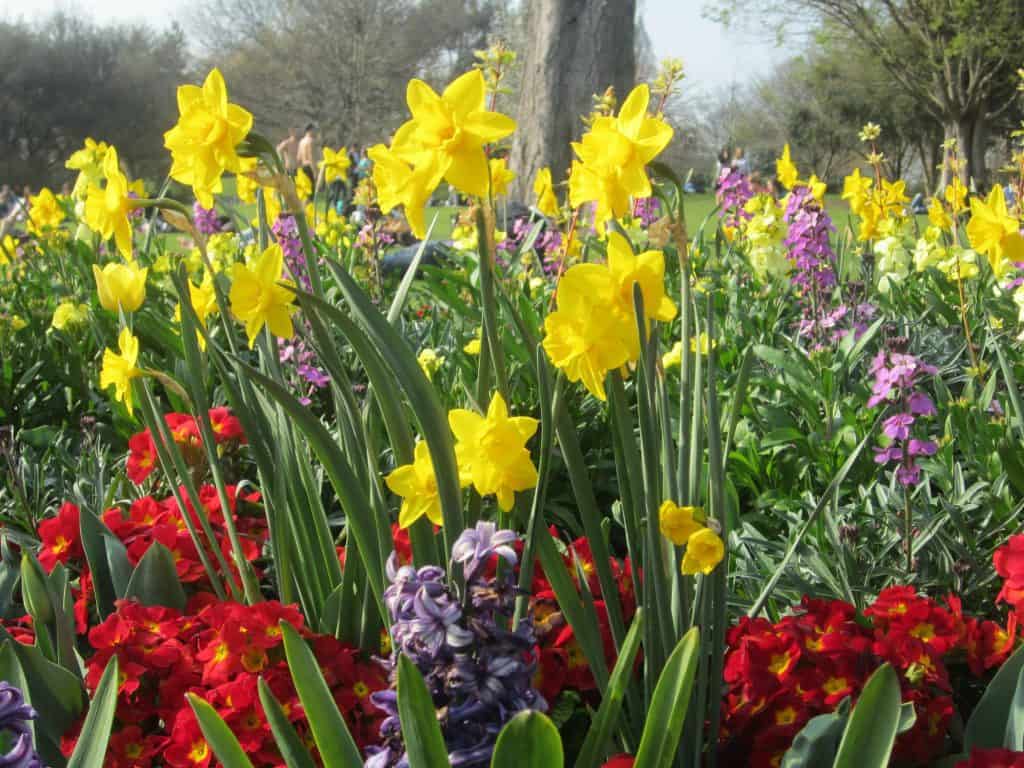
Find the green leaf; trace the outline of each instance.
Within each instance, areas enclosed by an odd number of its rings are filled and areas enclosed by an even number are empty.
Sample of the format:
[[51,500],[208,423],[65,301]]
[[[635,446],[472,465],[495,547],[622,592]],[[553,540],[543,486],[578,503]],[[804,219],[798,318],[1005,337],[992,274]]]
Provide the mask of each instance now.
[[835,712],[819,715],[810,719],[793,740],[783,759],[782,768],[813,768],[817,766],[826,766],[832,764],[848,718],[849,698],[843,700],[839,709]]
[[132,574],[125,592],[125,598],[134,598],[144,605],[160,605],[183,611],[186,604],[186,597],[178,577],[173,557],[168,549],[159,542],[153,542],[145,553]]
[[252,764],[233,733],[229,727],[212,706],[198,696],[187,692],[186,696],[194,712],[202,732],[208,744],[224,768],[253,768]]
[[981,749],[1000,748],[1003,744],[1011,709],[1024,665],[1024,646],[1020,646],[999,669],[989,684],[967,723],[964,732],[964,751],[968,753],[975,748]]
[[[32,704],[29,688],[13,646],[14,640],[4,640],[0,645],[0,679],[13,685],[22,691],[25,700],[28,704]],[[34,742],[38,741],[35,731],[35,721],[31,719],[28,723]]]
[[387,319],[390,324],[394,326],[397,324],[406,301],[409,290],[418,270],[419,266],[426,251],[426,246],[438,218],[438,214],[436,212],[419,247],[404,274],[389,308]]
[[315,763],[288,719],[287,715],[263,678],[258,679],[258,693],[262,706],[276,743],[287,768],[316,768]]
[[1024,751],[1024,668],[1018,675],[1017,685],[1012,698],[1007,716],[1006,728],[1003,743],[1003,748],[1015,751]]
[[98,685],[74,750],[67,764],[67,768],[103,768],[107,747],[113,724],[117,702],[119,683],[119,669],[118,658],[115,654],[109,661]]
[[845,728],[837,753],[833,768],[887,768],[901,720],[901,695],[898,676],[889,663],[878,668],[870,677],[861,693]]
[[397,669],[397,689],[398,707],[404,741],[410,764],[427,768],[450,768],[447,750],[437,717],[435,706],[421,674],[415,664],[403,654],[399,654]]
[[519,713],[506,724],[498,736],[492,758],[491,768],[523,768],[527,767],[560,768],[564,765],[564,753],[561,738],[558,731],[549,718],[542,713],[530,709]]
[[286,657],[294,685],[307,717],[314,740],[325,768],[362,768],[363,761],[358,748],[323,677],[320,667],[310,648],[289,623],[281,622]]
[[[120,582],[125,572],[130,574],[131,568],[124,545],[110,532],[108,527],[95,515],[86,509],[80,515],[80,529],[84,551],[92,576],[100,618],[104,619],[114,611],[114,603],[124,593],[119,591],[112,571],[117,570],[117,581]],[[127,586],[127,582],[122,582],[122,589]]]
[[690,700],[698,663],[699,637],[699,627],[693,627],[683,637],[667,660],[654,690],[635,763],[634,768],[666,768],[671,765],[676,755],[683,725]]
[[633,678],[634,662],[640,646],[641,632],[643,621],[643,608],[638,608],[624,641],[599,707],[592,720],[576,762],[580,766],[599,765],[618,719],[627,687]]

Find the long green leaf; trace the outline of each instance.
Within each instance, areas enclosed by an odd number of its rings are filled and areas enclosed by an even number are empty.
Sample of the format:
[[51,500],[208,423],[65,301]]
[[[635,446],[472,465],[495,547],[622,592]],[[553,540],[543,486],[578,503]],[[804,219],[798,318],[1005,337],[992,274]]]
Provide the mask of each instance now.
[[576,762],[579,766],[599,765],[620,713],[624,696],[633,676],[634,664],[640,645],[643,616],[643,608],[638,608],[628,631],[609,679],[609,683],[598,709],[593,717],[585,739]]
[[888,662],[877,669],[865,685],[849,719],[840,742],[833,768],[887,768],[900,724],[901,704],[901,694],[898,676]]
[[186,696],[196,717],[202,732],[208,744],[224,768],[253,768],[252,764],[232,731],[212,706],[195,694],[187,692]]
[[281,622],[286,657],[292,679],[309,723],[312,734],[325,768],[362,768],[363,761],[357,746],[324,679],[318,663],[310,648],[289,623]]
[[986,749],[1002,747],[1012,704],[1024,666],[1024,645],[1015,651],[999,669],[989,684],[967,723],[964,733],[964,751],[968,753],[973,749]]
[[110,659],[97,687],[73,753],[68,761],[67,768],[103,768],[107,747],[113,724],[117,701],[119,682],[119,670],[118,657],[115,655]]
[[504,727],[498,736],[492,758],[491,768],[523,768],[527,767],[560,768],[564,767],[564,754],[561,737],[553,722],[544,714],[536,711],[526,710],[516,715]]
[[404,741],[410,765],[422,766],[422,768],[449,768],[450,764],[443,736],[438,722],[436,709],[422,676],[417,667],[403,654],[399,654],[397,688],[398,707]]
[[1019,752],[1024,750],[1024,669],[1018,676],[1017,685],[1009,707],[1003,744],[1003,748]]
[[685,634],[667,660],[653,693],[634,768],[667,768],[675,759],[698,665],[699,637],[699,627],[694,627]]
[[288,768],[316,768],[316,764],[288,719],[283,709],[264,679],[260,677],[258,681],[258,693],[264,712],[278,748]]

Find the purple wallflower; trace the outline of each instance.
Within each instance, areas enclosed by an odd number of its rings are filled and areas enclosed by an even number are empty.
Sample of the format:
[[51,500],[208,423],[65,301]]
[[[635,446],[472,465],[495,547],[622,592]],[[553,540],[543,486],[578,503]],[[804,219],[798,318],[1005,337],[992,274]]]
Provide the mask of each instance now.
[[219,215],[214,208],[206,209],[197,201],[193,204],[193,216],[195,228],[199,233],[207,236],[217,233],[221,231],[221,225]]
[[[492,523],[483,522],[461,534],[452,549],[452,564],[462,564],[466,584],[462,595],[446,582],[444,570],[436,566],[399,566],[393,553],[386,566],[390,583],[383,598],[392,618],[392,641],[395,654],[404,653],[419,669],[433,698],[452,766],[483,768],[489,765],[495,741],[503,725],[518,712],[527,709],[546,710],[547,704],[531,683],[537,664],[532,621],[524,618],[514,630],[509,630],[516,598],[513,568],[489,568],[496,557],[513,567],[517,561],[513,547],[518,537],[511,531],[499,530]],[[386,715],[380,730],[381,744],[368,749],[367,768],[405,768],[409,762],[404,747],[394,685],[394,660],[385,662],[391,674],[392,688],[372,694],[372,700]]]
[[876,448],[875,461],[880,464],[898,463],[896,474],[898,482],[905,486],[917,485],[921,479],[920,469],[916,464],[917,457],[934,455],[939,447],[934,441],[913,436],[915,427],[920,423],[919,417],[935,415],[936,409],[930,397],[917,388],[922,377],[937,374],[937,369],[906,353],[882,350],[873,359],[869,369],[875,378],[867,405],[871,408],[883,403],[891,405],[898,410],[883,421],[882,432],[890,441],[887,446]]

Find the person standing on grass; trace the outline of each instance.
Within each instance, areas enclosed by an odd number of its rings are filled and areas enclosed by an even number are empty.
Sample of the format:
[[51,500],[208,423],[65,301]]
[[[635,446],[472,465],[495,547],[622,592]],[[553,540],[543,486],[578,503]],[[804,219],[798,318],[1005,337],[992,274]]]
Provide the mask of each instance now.
[[297,165],[298,140],[296,136],[296,128],[289,128],[289,136],[281,141],[276,148],[283,160],[286,172],[290,175],[294,175]]
[[310,123],[306,126],[303,138],[298,142],[297,159],[299,168],[306,173],[310,180],[311,186],[315,187],[317,177],[315,168],[318,154],[315,135],[315,127],[313,123]]
[[749,164],[745,156],[745,150],[741,147],[736,147],[733,158],[732,168],[742,175],[747,177],[749,174]]

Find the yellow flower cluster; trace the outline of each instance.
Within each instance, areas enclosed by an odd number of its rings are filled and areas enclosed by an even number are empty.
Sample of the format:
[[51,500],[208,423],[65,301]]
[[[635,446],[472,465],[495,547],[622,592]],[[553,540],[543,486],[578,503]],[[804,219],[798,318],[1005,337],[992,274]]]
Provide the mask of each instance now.
[[[470,410],[458,409],[449,412],[449,425],[456,439],[455,451],[458,464],[460,484],[464,487],[472,485],[481,496],[494,494],[501,509],[508,512],[512,507],[515,492],[533,488],[537,481],[537,472],[525,444],[537,431],[538,420],[528,417],[510,417],[503,397],[496,392],[484,417]],[[424,516],[436,525],[442,525],[443,521],[435,473],[427,444],[421,441],[416,445],[413,463],[399,466],[384,479],[388,487],[403,500],[399,514],[399,526],[405,529]]]
[[900,227],[906,215],[907,198],[905,181],[901,180],[894,182],[881,178],[880,184],[876,184],[873,178],[862,176],[859,167],[854,172],[845,178],[842,198],[848,202],[851,212],[860,219],[858,239],[863,242],[894,234]]
[[661,251],[647,251],[638,255],[634,253],[629,242],[617,232],[611,232],[608,237],[607,264],[585,263],[572,266],[559,281],[557,292],[557,310],[546,317],[543,345],[549,358],[572,382],[581,381],[592,394],[602,400],[606,399],[604,380],[607,373],[637,359],[639,355],[640,341],[633,296],[634,284],[640,285],[647,322],[673,320],[677,307],[666,295],[664,285],[664,257]]
[[491,191],[491,170],[484,147],[510,135],[515,130],[515,121],[504,115],[486,109],[486,83],[480,70],[475,69],[458,77],[439,94],[421,80],[413,79],[407,87],[407,102],[412,117],[396,131],[390,147],[380,144],[371,148],[367,154],[374,163],[373,177],[382,211],[386,213],[402,204],[414,236],[425,237],[424,207],[442,179],[467,196],[486,197]]
[[570,204],[574,209],[587,202],[594,202],[596,206],[594,222],[598,232],[603,233],[605,223],[610,219],[621,217],[631,212],[631,198],[647,198],[653,193],[645,166],[661,153],[672,139],[673,129],[661,117],[648,117],[649,93],[648,85],[642,84],[633,89],[622,105],[618,116],[604,115],[595,117],[580,142],[574,142],[572,146],[577,158],[573,160],[569,183]]
[[708,576],[724,557],[724,543],[717,533],[706,525],[703,509],[699,507],[679,506],[670,500],[665,500],[659,510],[659,521],[661,533],[674,544],[686,548],[680,569],[684,575],[693,575],[699,572]]

